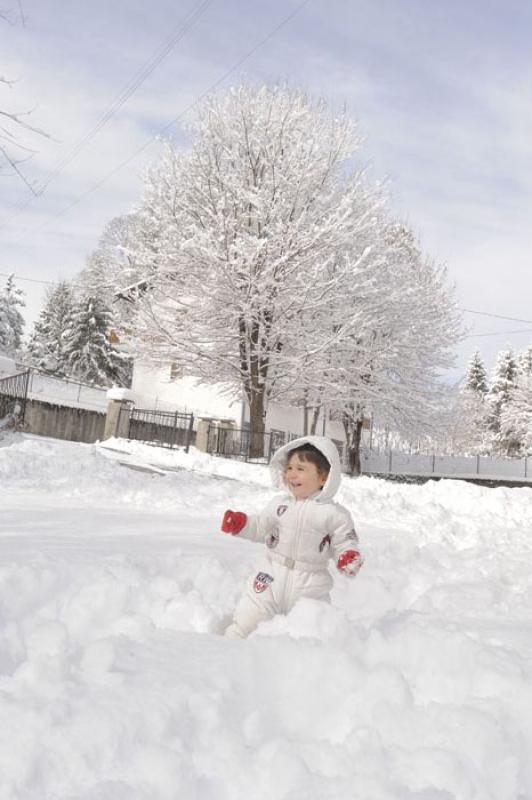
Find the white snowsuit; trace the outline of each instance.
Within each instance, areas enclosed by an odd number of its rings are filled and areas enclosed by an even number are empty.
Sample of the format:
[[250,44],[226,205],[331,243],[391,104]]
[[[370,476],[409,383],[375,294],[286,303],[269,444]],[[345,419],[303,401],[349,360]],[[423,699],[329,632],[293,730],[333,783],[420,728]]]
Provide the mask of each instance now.
[[[277,495],[259,515],[249,515],[246,524],[238,536],[252,540],[265,542],[268,548],[256,571],[248,580],[244,593],[235,610],[233,621],[224,634],[232,638],[244,638],[255,629],[260,622],[280,613],[287,613],[301,597],[328,600],[333,581],[328,569],[328,560],[332,557],[336,563],[341,555],[347,551],[358,550],[358,539],[350,511],[333,500],[341,481],[341,467],[337,450],[332,440],[319,436],[307,436],[290,442],[275,453],[270,466],[274,486],[285,488],[284,495]],[[283,477],[290,450],[309,442],[322,452],[331,465],[328,478],[322,489],[305,499],[296,499],[285,487]]]

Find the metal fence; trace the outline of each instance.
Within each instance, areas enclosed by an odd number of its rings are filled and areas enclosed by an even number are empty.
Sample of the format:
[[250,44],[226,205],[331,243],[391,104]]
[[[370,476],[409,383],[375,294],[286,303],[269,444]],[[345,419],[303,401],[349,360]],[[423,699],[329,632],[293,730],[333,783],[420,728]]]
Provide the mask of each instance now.
[[[361,474],[369,475],[412,476],[416,477],[479,478],[498,480],[522,480],[532,483],[532,458],[509,458],[481,456],[446,456],[409,454],[392,451],[380,453],[362,448],[360,453],[361,465]],[[284,444],[300,436],[276,430],[258,434],[246,429],[241,430],[215,424],[209,425],[207,449],[210,454],[260,463],[269,463],[274,452]],[[349,472],[349,468],[345,444],[337,440],[333,440],[338,450],[343,471]]]
[[407,454],[398,452],[378,453],[364,450],[361,454],[362,474],[401,475],[448,477],[466,477],[525,480],[532,480],[532,459],[527,457],[521,458],[508,458],[485,456],[447,456],[412,454]]
[[237,429],[215,425],[209,425],[207,440],[207,450],[210,454],[259,463],[269,463],[272,454],[289,440],[288,435],[282,431],[273,430],[268,432],[260,433],[246,429]]
[[30,375],[29,371],[25,371],[2,379],[0,379],[0,421],[11,415],[13,416],[13,424],[22,425],[24,421],[28,390],[28,383]]
[[[194,434],[194,415],[190,413],[137,409],[131,409],[121,408],[120,430],[126,430],[128,439],[160,444],[167,447],[184,447],[187,453],[193,440]],[[128,415],[124,425],[123,414]]]

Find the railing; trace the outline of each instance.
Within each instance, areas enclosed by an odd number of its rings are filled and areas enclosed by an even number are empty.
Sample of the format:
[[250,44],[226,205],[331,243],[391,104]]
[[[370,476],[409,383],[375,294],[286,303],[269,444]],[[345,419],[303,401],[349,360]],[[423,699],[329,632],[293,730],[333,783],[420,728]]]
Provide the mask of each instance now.
[[[532,483],[532,458],[502,458],[483,456],[447,456],[408,454],[393,451],[379,453],[362,448],[360,454],[362,474],[386,476],[440,477],[462,479],[472,478],[498,481],[523,481]],[[259,463],[269,463],[273,454],[278,448],[297,436],[277,430],[261,433],[253,432],[247,429],[242,430],[218,424],[211,424],[208,430],[207,450],[210,454]],[[343,470],[349,471],[344,443],[333,439],[338,450]]]
[[2,379],[0,379],[0,420],[5,418],[10,415],[13,417],[13,424],[22,425],[24,420],[25,411],[28,391],[29,371],[25,371]]
[[508,458],[485,456],[448,456],[409,454],[395,452],[381,453],[376,453],[369,451],[362,451],[361,456],[362,474],[430,476],[441,477],[473,478],[527,480],[532,481],[532,459],[526,457],[520,458]]
[[[122,408],[119,424],[119,430],[127,430],[127,438],[148,443],[156,443],[168,447],[184,447],[187,453],[192,442],[194,434],[194,415],[190,413],[137,409]],[[123,414],[128,416],[124,425]]]
[[248,429],[236,429],[214,424],[209,426],[207,440],[207,451],[212,454],[257,463],[269,463],[274,452],[289,440],[289,435],[282,431],[274,430],[262,433],[255,432]]

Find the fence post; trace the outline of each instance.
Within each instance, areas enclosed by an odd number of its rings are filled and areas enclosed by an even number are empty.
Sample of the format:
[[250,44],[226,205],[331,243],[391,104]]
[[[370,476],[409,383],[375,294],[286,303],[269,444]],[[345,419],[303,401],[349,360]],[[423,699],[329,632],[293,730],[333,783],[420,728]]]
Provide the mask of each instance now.
[[527,478],[528,476],[528,456],[525,456],[524,473],[524,477]]
[[476,459],[476,474],[479,475],[480,473],[480,454],[477,454]]
[[176,411],[174,415],[174,428],[173,445],[177,447],[177,439],[178,419],[178,412]]
[[189,425],[187,433],[186,441],[185,452],[188,453],[192,437],[193,430],[194,416],[191,412],[190,416]]
[[[268,465],[271,461],[272,453],[272,451],[273,436],[270,430],[269,436],[268,457]],[[269,434],[264,434],[267,435]]]
[[391,473],[392,471],[392,457],[393,455],[392,450],[390,450],[389,457],[388,472]]
[[195,445],[197,449],[203,452],[209,452],[209,438],[211,422],[209,418],[200,417],[197,425],[196,440]]
[[107,398],[108,402],[103,439],[105,440],[112,437],[120,437],[124,432],[124,417],[121,412],[123,408],[128,412],[129,406],[133,401],[133,395],[129,389],[113,388],[107,392]]
[[436,458],[435,454],[433,454],[432,459],[432,474],[436,473],[435,472],[435,462]]

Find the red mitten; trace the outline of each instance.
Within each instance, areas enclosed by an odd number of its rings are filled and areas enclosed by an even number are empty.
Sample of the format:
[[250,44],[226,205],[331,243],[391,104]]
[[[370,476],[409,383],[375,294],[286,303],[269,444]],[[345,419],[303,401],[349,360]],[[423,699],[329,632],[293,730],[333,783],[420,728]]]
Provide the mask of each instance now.
[[247,515],[242,512],[227,510],[224,514],[221,529],[224,532],[233,535],[237,534],[245,527],[247,520]]
[[337,564],[338,570],[350,576],[356,575],[361,567],[363,562],[360,553],[356,550],[347,550],[339,558]]

